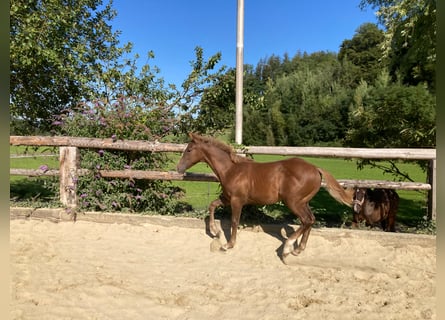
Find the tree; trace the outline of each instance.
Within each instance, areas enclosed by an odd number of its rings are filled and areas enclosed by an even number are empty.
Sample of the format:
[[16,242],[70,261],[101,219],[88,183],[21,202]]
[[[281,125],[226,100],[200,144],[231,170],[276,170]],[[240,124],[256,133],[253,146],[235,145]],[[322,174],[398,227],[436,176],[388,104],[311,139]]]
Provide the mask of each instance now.
[[[435,123],[436,116],[435,109],[435,97],[423,85],[413,86],[405,86],[399,83],[390,83],[381,79],[387,77],[383,74],[374,86],[368,86],[366,82],[362,82],[356,89],[353,103],[351,107],[349,128],[345,140],[345,145],[351,147],[390,148],[402,148],[411,147],[426,148],[435,147],[436,128]],[[378,168],[403,180],[407,179],[412,181],[408,173],[401,171],[396,161],[391,160],[383,161],[368,159],[362,159],[357,161],[358,168],[362,168],[366,165]],[[426,170],[428,163],[424,161],[418,161],[419,166]]]
[[[226,71],[225,69],[219,70],[212,79],[212,85],[204,89],[198,108],[196,110],[197,116],[189,121],[188,128],[204,133],[212,134],[216,132],[220,132],[228,129],[234,131],[235,99],[235,89],[236,85],[235,76],[236,70],[232,68]],[[255,71],[251,65],[244,65],[244,71],[243,107],[244,113],[244,128],[250,120],[250,114],[248,110],[256,110],[262,106],[262,94],[264,91],[264,87],[260,80],[255,76]]]
[[91,90],[90,82],[100,74],[106,62],[117,58],[120,54],[117,37],[119,33],[113,32],[109,23],[116,13],[111,7],[112,1],[103,7],[101,0],[58,1],[54,0],[42,1],[10,0],[10,105],[12,120],[17,120],[26,124],[21,128],[26,131],[41,130],[47,130],[51,122],[51,116],[57,114],[62,110],[73,105],[82,99],[88,98],[95,94]]
[[282,68],[282,62],[280,57],[276,55],[273,54],[273,55],[266,59],[261,59],[257,65],[256,70],[256,75],[258,79],[259,79],[265,84],[268,79],[272,79],[273,80],[275,79],[283,73]]
[[[115,62],[106,69],[106,75],[102,77],[103,81],[99,84],[100,94],[99,98],[81,103],[71,108],[65,109],[63,113],[54,117],[54,133],[71,136],[137,140],[162,140],[175,134],[186,132],[195,128],[186,126],[186,120],[193,119],[197,107],[193,100],[199,98],[212,79],[219,75],[210,72],[219,60],[219,54],[213,56],[207,61],[203,59],[203,52],[201,48],[196,48],[196,61],[192,61],[192,71],[182,85],[180,90],[171,85],[168,89],[164,88],[163,79],[156,79],[156,70],[151,70],[148,65],[143,67],[141,73],[137,74],[134,61]],[[170,161],[166,154],[134,151],[130,152],[115,150],[101,150],[81,149],[82,168],[90,168],[90,174],[82,176],[75,181],[83,210],[139,211],[154,210],[159,213],[169,213],[183,209],[183,205],[178,201],[181,191],[169,182],[164,181],[102,178],[97,170],[112,169],[121,170],[129,167],[138,170],[154,170],[165,169],[166,164]]]
[[416,85],[423,82],[427,83],[429,88],[433,93],[435,89],[436,36],[437,31],[436,8],[436,0],[362,0],[360,6],[363,8],[369,5],[374,8],[378,8],[377,15],[380,23],[384,25],[386,29],[384,42],[382,47],[385,57],[390,58],[390,69],[394,77],[400,77],[405,84]]
[[340,47],[338,58],[346,68],[348,63],[352,65],[350,70],[347,71],[352,74],[354,86],[358,85],[361,80],[365,80],[369,83],[373,83],[386,64],[382,60],[383,53],[381,46],[384,39],[383,33],[375,24],[369,23],[365,23],[358,28],[352,39],[343,41]]
[[197,132],[212,134],[215,132],[224,130],[233,127],[235,108],[235,69],[230,69],[225,73],[220,75],[213,83],[213,85],[205,89],[199,104],[198,115],[194,121],[190,124]]
[[[180,132],[191,129],[190,120],[197,115],[198,106],[204,90],[214,83],[220,72],[211,72],[220,60],[221,54],[217,53],[207,60],[203,59],[203,48],[195,47],[196,60],[191,63],[191,72],[178,89],[173,85],[166,85],[163,78],[158,77],[159,69],[146,64],[138,71],[137,63],[138,55],[133,58],[126,58],[133,51],[131,42],[119,47],[119,32],[113,32],[110,23],[117,13],[112,8],[112,0],[107,5],[103,5],[101,0],[58,1],[54,0],[31,2],[24,0],[12,0],[10,5],[11,25],[10,37],[11,81],[10,103],[11,107],[11,131],[17,134],[31,134],[39,131],[49,132],[54,117],[66,110],[74,108],[78,103],[92,101],[99,99],[108,103],[122,97],[144,97],[142,107],[163,106],[163,110],[174,111],[177,117],[169,119],[177,124],[171,129]],[[154,58],[154,52],[148,52],[148,59]]]
[[356,147],[389,148],[415,147],[424,148],[435,146],[435,121],[436,117],[435,106],[435,98],[423,85],[413,86],[406,86],[399,84],[390,84],[382,86],[370,87],[363,83],[357,89],[354,103],[351,109],[350,118],[350,128],[347,134],[346,142],[348,146]]
[[[309,55],[303,55],[297,54],[286,68],[288,72],[278,76],[275,80],[269,79],[264,95],[264,102],[261,108],[265,125],[269,127],[267,134],[262,134],[265,138],[271,131],[275,138],[268,140],[279,145],[307,145],[337,141],[343,137],[347,118],[347,104],[342,104],[345,97],[345,91],[338,83],[338,77],[341,67],[337,59],[336,54],[327,52],[316,52]],[[259,132],[252,132],[253,135]]]

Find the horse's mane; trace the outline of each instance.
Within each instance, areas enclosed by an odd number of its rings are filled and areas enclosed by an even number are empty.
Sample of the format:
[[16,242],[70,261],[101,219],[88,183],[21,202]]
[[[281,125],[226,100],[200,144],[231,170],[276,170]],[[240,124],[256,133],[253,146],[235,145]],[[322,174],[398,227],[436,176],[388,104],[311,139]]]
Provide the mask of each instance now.
[[202,141],[216,147],[225,152],[229,154],[231,159],[233,163],[248,162],[254,161],[252,159],[244,156],[238,155],[232,146],[231,146],[212,137],[199,136]]

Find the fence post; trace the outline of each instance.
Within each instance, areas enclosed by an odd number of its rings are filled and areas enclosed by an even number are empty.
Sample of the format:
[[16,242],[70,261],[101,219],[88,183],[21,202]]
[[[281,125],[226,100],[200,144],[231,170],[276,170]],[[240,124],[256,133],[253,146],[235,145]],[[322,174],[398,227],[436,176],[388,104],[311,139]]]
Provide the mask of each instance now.
[[428,182],[431,186],[431,188],[428,193],[428,219],[431,220],[436,220],[436,159],[434,159],[429,161],[428,170]]
[[71,208],[75,208],[77,205],[77,171],[79,167],[80,163],[80,155],[78,147],[60,147],[60,154],[59,158],[60,168],[60,199],[61,203],[67,207]]

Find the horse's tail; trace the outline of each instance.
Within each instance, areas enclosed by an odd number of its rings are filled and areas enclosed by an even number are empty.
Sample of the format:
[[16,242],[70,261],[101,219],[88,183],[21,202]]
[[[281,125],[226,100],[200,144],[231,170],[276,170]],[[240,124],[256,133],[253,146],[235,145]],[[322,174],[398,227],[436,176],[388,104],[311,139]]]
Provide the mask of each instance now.
[[331,196],[339,202],[340,202],[350,207],[352,207],[354,190],[352,189],[343,189],[336,179],[328,172],[320,168],[317,168],[320,173],[325,181],[326,185],[325,187],[328,191]]

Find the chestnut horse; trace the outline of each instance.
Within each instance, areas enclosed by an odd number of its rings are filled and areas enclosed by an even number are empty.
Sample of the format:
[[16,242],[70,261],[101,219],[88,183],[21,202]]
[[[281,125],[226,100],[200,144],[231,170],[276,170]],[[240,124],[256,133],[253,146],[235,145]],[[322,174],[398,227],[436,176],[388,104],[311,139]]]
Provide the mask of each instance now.
[[[183,173],[198,162],[204,162],[208,164],[219,180],[222,190],[221,196],[209,205],[209,222],[210,232],[215,236],[219,236],[221,231],[216,226],[214,218],[214,210],[221,205],[230,205],[232,213],[231,222],[231,233],[230,240],[221,248],[225,250],[234,247],[242,208],[246,204],[259,205],[265,205],[283,201],[288,207],[299,219],[301,223],[298,229],[289,236],[284,245],[282,255],[283,261],[290,253],[297,255],[304,250],[315,218],[309,207],[308,203],[320,189],[323,176],[326,184],[326,188],[332,197],[338,201],[351,207],[353,200],[353,190],[344,190],[330,173],[299,158],[295,158],[265,163],[259,163],[242,156],[236,155],[232,147],[212,138],[189,133],[190,140],[177,166],[177,172]],[[297,239],[302,235],[299,246]]]

